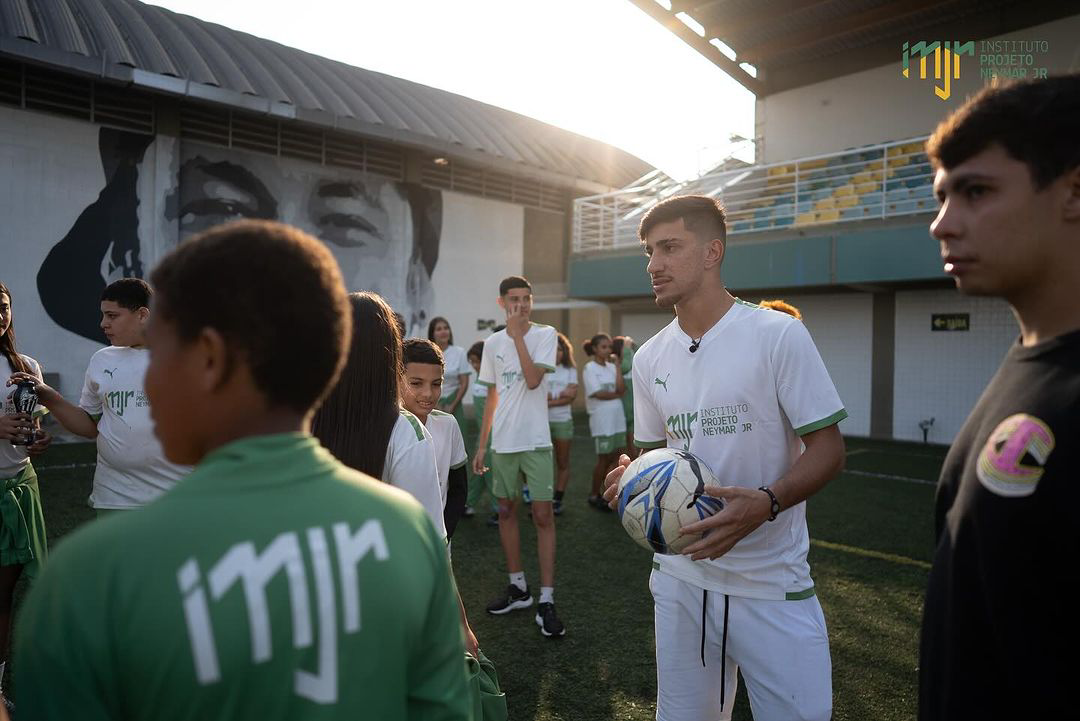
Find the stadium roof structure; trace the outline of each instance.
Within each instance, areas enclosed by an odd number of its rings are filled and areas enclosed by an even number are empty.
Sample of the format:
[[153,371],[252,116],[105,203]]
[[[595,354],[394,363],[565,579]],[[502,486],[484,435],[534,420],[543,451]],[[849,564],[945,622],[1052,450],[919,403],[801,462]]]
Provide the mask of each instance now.
[[[903,42],[985,39],[1077,13],[1077,0],[832,0],[662,0],[630,0],[759,97],[900,61]],[[735,53],[733,60],[715,43],[722,43]],[[742,66],[752,65],[756,76]],[[703,30],[700,35],[691,25]]]
[[469,161],[475,164],[597,192],[598,186],[621,187],[654,169],[649,164],[620,149],[516,113],[449,92],[328,59],[226,27],[131,0],[0,0],[0,55],[201,103],[209,103],[350,132]]

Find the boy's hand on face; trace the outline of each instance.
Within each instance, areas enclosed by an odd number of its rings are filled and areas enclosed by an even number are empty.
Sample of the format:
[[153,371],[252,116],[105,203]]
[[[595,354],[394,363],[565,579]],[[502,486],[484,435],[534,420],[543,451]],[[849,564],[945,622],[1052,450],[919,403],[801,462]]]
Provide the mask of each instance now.
[[28,382],[33,384],[40,404],[47,407],[51,403],[59,397],[59,393],[32,374],[21,372],[16,372],[7,380],[6,385],[11,386],[21,382]]
[[519,304],[511,305],[507,311],[506,328],[506,333],[510,338],[515,339],[524,336],[528,329],[529,325],[528,315],[524,311],[524,307]]

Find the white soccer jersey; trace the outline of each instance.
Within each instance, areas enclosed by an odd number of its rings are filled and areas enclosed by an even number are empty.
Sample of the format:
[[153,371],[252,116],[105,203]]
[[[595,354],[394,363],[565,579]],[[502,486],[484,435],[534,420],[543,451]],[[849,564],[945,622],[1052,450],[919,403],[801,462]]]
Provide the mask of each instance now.
[[450,344],[443,352],[444,364],[444,378],[441,393],[441,399],[451,400],[456,394],[460,386],[459,375],[470,375],[471,367],[468,362],[466,352],[463,348]]
[[[502,330],[490,336],[485,342],[478,382],[497,388],[497,402],[492,431],[492,450],[499,453],[511,453],[552,447],[546,401],[547,390],[543,381],[533,390],[528,389],[514,341]],[[534,364],[548,372],[554,372],[557,338],[555,329],[549,326],[532,323],[524,337],[526,349]]]
[[488,387],[482,383],[477,382],[473,384],[471,391],[473,398],[486,398],[488,394]]
[[[548,373],[545,378],[548,398],[556,399],[569,385],[577,385],[578,381],[576,368],[558,365],[553,372]],[[572,420],[572,412],[571,405],[552,406],[548,407],[548,419],[552,422],[560,422]]]
[[445,539],[446,533],[443,512],[442,496],[432,436],[416,416],[402,409],[392,431],[385,458],[382,480],[411,494],[424,507],[440,535]]
[[[2,440],[0,444],[0,479],[12,478],[20,473],[29,462],[27,446],[21,445],[12,445],[8,440]],[[14,371],[5,356],[0,355],[0,410],[0,414],[7,415],[13,415],[16,411],[12,400],[12,396],[16,389],[15,385],[8,386],[4,384]],[[28,356],[20,354],[21,358],[27,363],[31,374],[42,380],[42,373],[38,362]],[[48,412],[40,403],[31,414],[35,419]]]
[[150,412],[150,404],[144,389],[144,378],[149,362],[149,351],[145,348],[110,346],[97,351],[91,358],[85,376],[79,406],[97,421],[97,462],[89,505],[97,509],[123,509],[138,508],[152,501],[168,490],[191,471],[191,467],[178,465],[168,461],[155,434]]
[[455,416],[436,409],[431,411],[426,422],[426,427],[432,438],[435,451],[436,463],[441,494],[442,505],[445,509],[448,491],[448,478],[450,470],[464,465],[468,459],[462,435]]
[[626,432],[626,420],[621,398],[603,400],[592,397],[595,392],[614,392],[616,388],[616,376],[618,369],[611,361],[603,365],[590,360],[585,366],[582,374],[586,397],[586,407],[589,417],[591,436],[608,436]]
[[[680,328],[677,318],[642,346],[634,358],[635,444],[644,447],[688,448],[708,465],[722,484],[756,489],[774,482],[790,468],[802,452],[801,435],[838,423],[847,415],[811,337],[801,321],[739,300],[702,338],[695,354],[688,351],[693,340]],[[813,586],[806,557],[809,545],[804,502],[783,511],[775,521],[764,523],[718,560],[691,561],[689,557],[656,555],[653,564],[661,571],[705,589],[738,596],[768,599],[796,597]]]

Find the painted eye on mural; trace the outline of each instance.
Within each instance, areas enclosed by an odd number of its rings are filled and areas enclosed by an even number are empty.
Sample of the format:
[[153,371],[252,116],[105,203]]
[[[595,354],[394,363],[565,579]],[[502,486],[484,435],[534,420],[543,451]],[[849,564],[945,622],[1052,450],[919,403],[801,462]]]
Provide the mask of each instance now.
[[278,203],[263,183],[249,170],[240,165],[225,161],[211,162],[200,155],[186,162],[181,172],[179,221],[181,234],[186,235],[200,232],[221,223],[243,218],[263,219],[272,220],[277,218]]
[[384,255],[391,241],[389,216],[377,196],[369,192],[364,184],[359,182],[324,181],[317,184],[309,198],[308,215],[319,237],[326,242],[345,248],[363,248],[376,255]]

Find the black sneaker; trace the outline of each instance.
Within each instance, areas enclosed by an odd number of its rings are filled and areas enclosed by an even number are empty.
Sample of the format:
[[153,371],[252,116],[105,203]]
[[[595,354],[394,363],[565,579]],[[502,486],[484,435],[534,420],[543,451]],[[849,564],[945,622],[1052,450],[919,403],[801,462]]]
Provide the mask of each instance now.
[[489,527],[499,527],[499,518],[498,513],[492,513],[486,521],[486,525]]
[[467,517],[473,517],[475,514],[475,509],[469,505],[465,505],[462,516]]
[[563,499],[557,499],[553,501],[553,511],[554,515],[561,515],[563,511]]
[[546,637],[560,637],[565,635],[565,626],[557,617],[553,603],[539,603],[537,609],[537,613],[535,619],[542,633]]
[[597,510],[603,512],[611,512],[611,509],[606,501],[600,496],[588,496],[587,503]]
[[487,612],[494,615],[503,615],[513,610],[526,608],[532,605],[533,599],[527,588],[524,591],[512,583],[508,585],[505,596],[497,599],[488,604],[486,608]]

